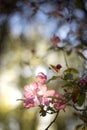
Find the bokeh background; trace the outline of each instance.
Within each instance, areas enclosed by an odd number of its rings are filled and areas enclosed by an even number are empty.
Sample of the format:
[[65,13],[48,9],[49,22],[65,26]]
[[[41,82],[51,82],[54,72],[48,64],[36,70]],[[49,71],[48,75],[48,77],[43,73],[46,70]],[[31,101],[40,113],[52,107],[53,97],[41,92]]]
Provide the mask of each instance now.
[[[45,117],[40,117],[38,108],[32,108],[28,110],[24,109],[21,101],[16,100],[23,98],[23,89],[24,85],[29,84],[33,81],[35,76],[38,72],[42,72],[47,74],[49,80],[53,76],[53,72],[49,68],[50,64],[54,65],[61,64],[62,66],[62,72],[66,68],[66,64],[65,57],[67,62],[70,67],[75,67],[79,72],[80,76],[87,74],[87,1],[85,0],[79,1],[81,0],[22,0],[0,0],[0,130],[44,130],[50,122],[55,115],[48,115]],[[77,130],[80,128],[77,126],[83,122],[79,118],[72,114],[74,110],[71,108],[67,108],[65,113],[61,111],[58,119],[54,125],[49,130]],[[48,84],[48,88],[53,88],[62,93],[61,88],[62,81],[52,81]],[[50,41],[50,39],[54,34],[60,38],[60,41],[56,49]]]

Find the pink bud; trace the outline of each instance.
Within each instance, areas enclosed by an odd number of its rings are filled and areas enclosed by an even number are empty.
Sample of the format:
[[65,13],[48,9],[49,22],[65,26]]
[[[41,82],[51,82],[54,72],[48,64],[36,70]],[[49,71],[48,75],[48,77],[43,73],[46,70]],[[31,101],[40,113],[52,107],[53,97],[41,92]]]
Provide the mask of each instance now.
[[57,44],[61,41],[59,37],[54,34],[52,38],[50,38],[50,40],[54,47],[57,47]]
[[47,77],[44,73],[41,72],[39,73],[38,74],[36,77],[37,82],[41,84],[42,85],[46,83]]
[[58,70],[62,68],[63,67],[59,64],[57,64],[56,67]]

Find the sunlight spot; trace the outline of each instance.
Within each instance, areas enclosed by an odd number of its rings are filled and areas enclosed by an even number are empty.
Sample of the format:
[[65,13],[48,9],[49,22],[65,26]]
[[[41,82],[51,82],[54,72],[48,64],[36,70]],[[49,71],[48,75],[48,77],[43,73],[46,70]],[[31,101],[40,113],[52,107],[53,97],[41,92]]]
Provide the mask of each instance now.
[[47,71],[45,67],[43,66],[38,66],[35,71],[35,75],[36,75],[40,72],[42,72],[47,75]]

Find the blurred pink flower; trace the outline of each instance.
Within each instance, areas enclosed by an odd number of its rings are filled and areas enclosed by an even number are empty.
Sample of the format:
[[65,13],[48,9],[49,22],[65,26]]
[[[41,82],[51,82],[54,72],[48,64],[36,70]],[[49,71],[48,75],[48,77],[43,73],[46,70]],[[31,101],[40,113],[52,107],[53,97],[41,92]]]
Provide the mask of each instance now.
[[23,103],[24,107],[28,108],[36,106],[41,104],[41,99],[43,95],[46,91],[47,89],[46,85],[39,86],[38,82],[33,82],[32,84],[24,86],[24,91],[25,89],[24,94],[24,99],[25,97],[24,101],[24,105]]
[[53,99],[51,98],[58,97],[58,93],[55,92],[55,90],[47,90],[43,95],[41,104],[44,105],[49,106],[50,102],[52,105],[52,101]]
[[58,93],[55,92],[55,90],[48,90],[48,92],[47,90],[45,94],[44,92],[44,97],[52,97],[50,96],[54,97],[58,97]]
[[50,40],[54,47],[57,47],[57,44],[61,41],[59,37],[54,34],[52,38],[50,38]]
[[34,98],[32,97],[30,98],[26,98],[23,103],[23,106],[27,108],[34,107]]
[[46,83],[47,77],[44,73],[41,72],[37,74],[39,75],[36,76],[36,81],[42,85]]
[[65,97],[63,95],[61,98],[60,96],[58,100],[54,100],[54,107],[56,110],[65,109],[66,108],[65,101]]
[[65,101],[64,97],[61,97],[61,99],[58,97],[60,97],[58,93],[54,90],[47,90],[47,87],[45,83],[46,83],[47,76],[42,73],[40,73],[36,76],[36,80],[38,81],[32,83],[29,85],[24,86],[24,102],[23,104],[25,108],[28,108],[38,106],[44,105],[45,106],[49,106],[50,103],[53,104],[55,109],[60,110],[58,109],[63,109],[65,108],[64,101]]

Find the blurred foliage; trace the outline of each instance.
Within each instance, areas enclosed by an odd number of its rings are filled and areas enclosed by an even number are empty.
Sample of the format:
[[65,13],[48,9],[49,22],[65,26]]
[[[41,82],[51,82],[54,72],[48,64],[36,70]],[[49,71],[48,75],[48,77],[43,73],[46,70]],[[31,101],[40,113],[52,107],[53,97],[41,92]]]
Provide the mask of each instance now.
[[[87,32],[86,34],[87,26],[87,19],[86,21],[87,13],[87,8],[85,5],[87,4],[86,1],[87,0],[75,0],[73,1],[69,0],[63,1],[65,0],[53,0],[55,1],[49,0],[29,0],[0,0],[0,19],[1,17],[0,25],[0,52],[4,52],[1,50],[4,50],[5,46],[5,42],[7,39],[9,35],[11,29],[10,27],[10,23],[9,23],[12,17],[13,16],[17,14],[22,18],[23,25],[25,21],[27,23],[31,22],[34,22],[35,20],[35,24],[38,17],[37,18],[39,10],[41,12],[42,12],[43,17],[45,14],[47,17],[47,19],[52,20],[52,18],[55,19],[59,18],[60,19],[59,25],[62,26],[64,22],[69,24],[73,22],[74,21],[79,25],[75,31],[75,33],[73,30],[68,33],[68,37],[64,39],[64,40],[68,42],[68,43],[72,41],[69,40],[70,35],[78,37],[79,40],[81,40],[82,46],[87,46]],[[25,36],[24,36],[23,32],[21,32],[20,36],[22,40],[25,40]],[[54,35],[58,29],[58,25],[55,31],[55,28],[54,31]],[[39,20],[39,25],[42,21]],[[74,11],[74,10],[76,10],[76,15]],[[48,5],[48,10],[47,8]]]
[[0,110],[0,129],[5,130],[13,130],[11,129],[17,130],[21,129],[22,130],[26,129],[27,130],[36,130],[37,120],[36,113],[37,112],[33,110],[32,112],[32,110],[28,111],[26,110],[25,112],[24,108],[21,108],[20,106],[15,109],[10,111],[8,111],[6,112],[2,110],[1,112]]
[[[1,80],[3,79],[6,84],[6,88],[9,89],[10,85],[12,87],[18,86],[17,87],[22,93],[24,85],[27,84],[31,83],[33,80],[33,76],[39,64],[40,65],[45,67],[50,65],[51,64],[47,62],[50,60],[49,56],[53,54],[54,49],[49,50],[49,45],[45,46],[47,47],[47,49],[46,53],[40,49],[42,54],[43,52],[44,56],[39,55],[38,52],[37,46],[39,47],[38,42],[43,43],[41,38],[39,36],[39,40],[38,38],[34,36],[34,37],[36,40],[32,42],[32,37],[27,42],[23,42],[19,39],[21,38],[15,39],[13,38],[9,40],[8,41],[7,39],[5,52],[1,55],[1,64],[0,68],[1,74]],[[34,130],[38,129],[38,119],[37,110],[26,110],[22,108],[22,104],[17,107],[13,109],[8,105],[5,108],[4,105],[5,104],[4,99],[3,100],[1,103],[0,110],[0,126],[2,130],[18,130],[22,129],[21,130],[27,129],[25,130]],[[66,54],[68,53],[64,53],[65,54],[69,65],[72,66],[72,64],[76,66],[77,69],[79,66],[79,71],[83,72],[84,68],[84,62],[83,58],[80,58],[78,54],[72,51],[73,52],[69,55]],[[64,57],[63,52],[63,50],[59,49],[57,49],[55,54],[57,55],[56,62],[52,58],[51,62],[57,64],[59,61],[66,69],[66,65]],[[49,83],[48,87],[52,89],[53,85],[56,90],[61,92],[60,86],[64,83],[63,82],[59,80],[56,80],[57,77],[52,77],[53,80]],[[62,116],[61,119],[62,117],[61,121],[59,118],[57,124],[53,126],[57,129],[66,130],[67,130],[66,126],[65,120]],[[74,73],[72,74],[77,73],[77,70],[71,68],[65,71],[66,74],[68,71]],[[7,81],[5,77],[3,77],[5,74],[6,78],[7,76],[9,80]],[[47,70],[51,77],[50,69]],[[5,95],[5,89],[4,92],[4,96],[2,97],[1,95],[1,100]],[[1,84],[2,89],[4,87],[3,85],[5,84]],[[16,123],[17,127],[13,127]],[[44,41],[44,45],[46,43],[46,41]],[[7,99],[7,102],[9,102],[9,99]],[[71,62],[74,60],[74,63]],[[11,124],[12,122],[12,126],[10,126]],[[54,81],[55,79],[56,81],[56,82]],[[15,102],[17,102],[16,99]],[[43,47],[43,44],[41,44],[42,45]],[[77,60],[78,57],[78,62]]]

